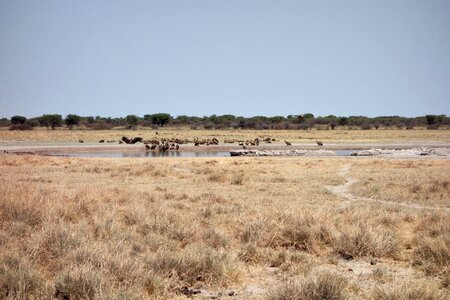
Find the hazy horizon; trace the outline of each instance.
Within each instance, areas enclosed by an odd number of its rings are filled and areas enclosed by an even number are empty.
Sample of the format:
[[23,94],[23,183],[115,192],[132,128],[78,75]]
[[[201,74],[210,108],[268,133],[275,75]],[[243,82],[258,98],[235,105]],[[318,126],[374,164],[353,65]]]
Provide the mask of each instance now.
[[232,114],[238,116],[285,116],[310,112],[317,116],[393,116],[413,117],[428,114],[450,114],[450,0],[426,1],[184,1],[44,1],[2,0],[0,7],[0,117],[22,115],[30,117],[53,113],[88,116],[121,117],[131,114],[142,115],[164,112],[176,115],[202,116]]

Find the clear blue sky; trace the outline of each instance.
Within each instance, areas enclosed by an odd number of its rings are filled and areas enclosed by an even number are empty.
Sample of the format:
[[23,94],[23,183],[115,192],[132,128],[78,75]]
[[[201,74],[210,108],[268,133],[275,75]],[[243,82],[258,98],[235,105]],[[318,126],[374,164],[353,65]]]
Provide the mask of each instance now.
[[0,0],[0,116],[7,117],[14,115],[36,116],[45,113],[115,116],[167,112],[173,115],[190,115],[231,114],[247,116],[260,115],[284,115],[311,112],[317,115],[391,115],[414,116],[429,113],[450,115],[450,0],[320,1],[246,0],[160,1],[117,0],[113,1],[78,0],[68,1],[48,0],[44,1]]

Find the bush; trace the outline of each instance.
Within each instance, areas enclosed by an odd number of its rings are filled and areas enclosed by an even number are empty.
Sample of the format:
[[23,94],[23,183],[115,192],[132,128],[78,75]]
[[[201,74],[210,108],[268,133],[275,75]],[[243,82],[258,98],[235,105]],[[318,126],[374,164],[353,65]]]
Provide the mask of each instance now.
[[429,130],[435,130],[439,129],[440,125],[438,124],[430,124],[432,125],[428,125],[427,128]]
[[365,122],[361,125],[361,129],[364,130],[369,130],[371,129],[371,125],[367,122]]
[[27,123],[23,123],[25,124],[14,124],[9,127],[9,130],[33,130],[33,126]]
[[100,123],[89,124],[88,127],[94,130],[109,130],[113,128],[113,125],[108,123],[102,122],[98,122]]

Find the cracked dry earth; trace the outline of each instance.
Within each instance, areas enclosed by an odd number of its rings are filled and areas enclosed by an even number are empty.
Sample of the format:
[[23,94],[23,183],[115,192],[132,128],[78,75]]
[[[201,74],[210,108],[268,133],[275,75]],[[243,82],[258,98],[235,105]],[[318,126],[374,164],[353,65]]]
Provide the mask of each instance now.
[[332,193],[347,200],[342,205],[343,208],[348,207],[354,202],[358,201],[362,201],[376,203],[386,205],[400,206],[408,208],[444,211],[450,212],[450,208],[444,207],[440,207],[430,206],[415,204],[396,202],[388,201],[380,199],[376,199],[368,197],[359,196],[354,194],[350,191],[352,186],[360,180],[348,176],[351,169],[351,165],[346,165],[340,170],[339,175],[345,178],[345,183],[341,185],[333,186],[326,186],[325,188]]

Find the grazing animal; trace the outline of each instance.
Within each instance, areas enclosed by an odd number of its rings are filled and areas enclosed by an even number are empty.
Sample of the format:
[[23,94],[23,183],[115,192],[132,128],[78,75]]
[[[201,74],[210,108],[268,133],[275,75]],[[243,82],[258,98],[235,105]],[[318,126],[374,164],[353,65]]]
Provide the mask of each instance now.
[[79,138],[79,143],[84,143],[84,141],[80,139]]
[[243,143],[242,145],[243,149],[247,149],[247,148]]
[[155,144],[151,144],[153,145],[149,148],[152,150],[156,150],[155,149],[157,146],[156,142]]
[[147,144],[145,144],[145,148],[148,150],[150,150],[151,147]]
[[100,143],[104,143],[104,140],[103,139],[98,142]]
[[127,144],[130,144],[131,142],[131,140],[130,139],[126,137],[122,137],[122,141]]
[[323,143],[321,141],[317,140],[316,141],[317,145],[319,146],[323,146]]
[[285,142],[287,146],[291,146],[291,143],[290,142],[285,140]]

